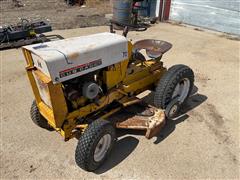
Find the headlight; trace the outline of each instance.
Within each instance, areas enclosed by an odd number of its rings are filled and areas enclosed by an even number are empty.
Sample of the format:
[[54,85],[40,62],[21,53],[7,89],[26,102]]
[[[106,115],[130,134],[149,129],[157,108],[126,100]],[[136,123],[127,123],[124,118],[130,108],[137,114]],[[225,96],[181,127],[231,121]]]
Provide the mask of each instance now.
[[44,103],[51,108],[52,108],[52,104],[51,103],[49,91],[48,86],[47,84],[43,82],[35,72],[33,72],[33,75],[39,91],[40,95],[41,98]]

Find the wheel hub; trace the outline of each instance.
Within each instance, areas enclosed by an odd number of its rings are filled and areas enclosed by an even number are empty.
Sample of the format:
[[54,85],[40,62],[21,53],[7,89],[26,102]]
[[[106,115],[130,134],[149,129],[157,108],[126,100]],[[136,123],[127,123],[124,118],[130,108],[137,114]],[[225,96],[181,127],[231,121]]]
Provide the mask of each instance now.
[[179,102],[181,103],[185,102],[184,101],[187,97],[189,92],[190,86],[190,80],[187,78],[185,78],[181,80],[176,86],[173,93],[172,98],[173,99],[177,97]]
[[99,141],[96,147],[94,154],[94,160],[97,162],[101,161],[105,156],[110,146],[112,138],[110,134],[107,134],[103,136]]
[[166,108],[165,113],[166,117],[171,119],[176,117],[178,115],[180,107],[181,104],[179,102],[177,97],[175,97],[168,105]]
[[169,113],[169,114],[171,117],[174,116],[178,109],[178,106],[176,105],[174,105],[171,109]]

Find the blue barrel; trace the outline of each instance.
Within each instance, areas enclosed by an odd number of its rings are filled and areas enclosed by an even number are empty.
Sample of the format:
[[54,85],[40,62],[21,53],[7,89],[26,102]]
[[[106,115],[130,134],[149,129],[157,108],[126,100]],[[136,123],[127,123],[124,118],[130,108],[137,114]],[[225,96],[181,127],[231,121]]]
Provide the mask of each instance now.
[[131,22],[132,10],[133,0],[113,0],[113,20],[117,21],[117,22],[130,24]]

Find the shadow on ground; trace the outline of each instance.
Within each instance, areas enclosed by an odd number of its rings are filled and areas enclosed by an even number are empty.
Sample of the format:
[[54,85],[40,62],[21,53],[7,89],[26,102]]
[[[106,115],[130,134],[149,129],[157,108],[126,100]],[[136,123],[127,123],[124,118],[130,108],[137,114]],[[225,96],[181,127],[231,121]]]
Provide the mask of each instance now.
[[120,163],[130,155],[134,150],[137,146],[139,142],[139,140],[131,136],[126,136],[128,137],[124,137],[117,141],[110,155],[109,154],[109,159],[107,159],[105,163],[98,169],[94,172],[97,174],[101,174],[111,169]]
[[187,101],[182,108],[180,113],[181,115],[177,118],[173,119],[175,120],[168,119],[166,124],[161,131],[157,137],[156,142],[155,140],[154,144],[158,144],[159,143],[165,139],[176,129],[176,125],[185,121],[189,116],[187,113],[193,109],[200,105],[205,101],[207,100],[207,97],[204,95],[197,93],[190,96]]

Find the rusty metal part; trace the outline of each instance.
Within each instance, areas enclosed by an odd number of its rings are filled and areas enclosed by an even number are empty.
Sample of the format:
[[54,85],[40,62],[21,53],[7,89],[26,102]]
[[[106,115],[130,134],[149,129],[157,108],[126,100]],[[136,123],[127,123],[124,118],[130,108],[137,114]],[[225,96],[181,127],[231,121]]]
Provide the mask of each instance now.
[[160,57],[172,47],[172,44],[168,43],[168,42],[160,40],[147,39],[145,40],[141,40],[136,42],[133,46],[133,52],[137,52],[143,49],[145,49],[148,56],[152,58],[158,58]]
[[150,117],[148,121],[148,126],[147,131],[145,135],[146,138],[149,139],[153,137],[158,134],[160,130],[161,130],[163,126],[164,127],[166,121],[165,120],[165,115],[163,111],[158,109],[156,109],[155,112],[154,116]]
[[121,122],[117,122],[116,125],[116,127],[122,129],[120,128],[125,129],[133,129],[146,130],[147,128],[147,120],[146,122],[145,118],[141,117],[133,117],[131,118],[130,118],[126,120]]
[[154,116],[155,112],[154,110],[149,108],[150,109],[146,109],[146,110],[142,112],[137,114],[139,116],[143,116],[147,117]]
[[[146,105],[147,106],[138,106],[137,104],[133,104],[135,105],[128,106],[128,111],[124,111],[124,110],[118,112],[109,117],[109,121],[110,120],[116,123],[116,128],[123,129],[129,129],[146,130],[145,138],[149,139],[153,137],[158,134],[161,129],[165,124],[165,115],[163,110],[150,106]],[[148,116],[138,115],[141,114],[148,114],[149,111],[154,112],[153,115]],[[132,109],[132,112],[129,111]]]

